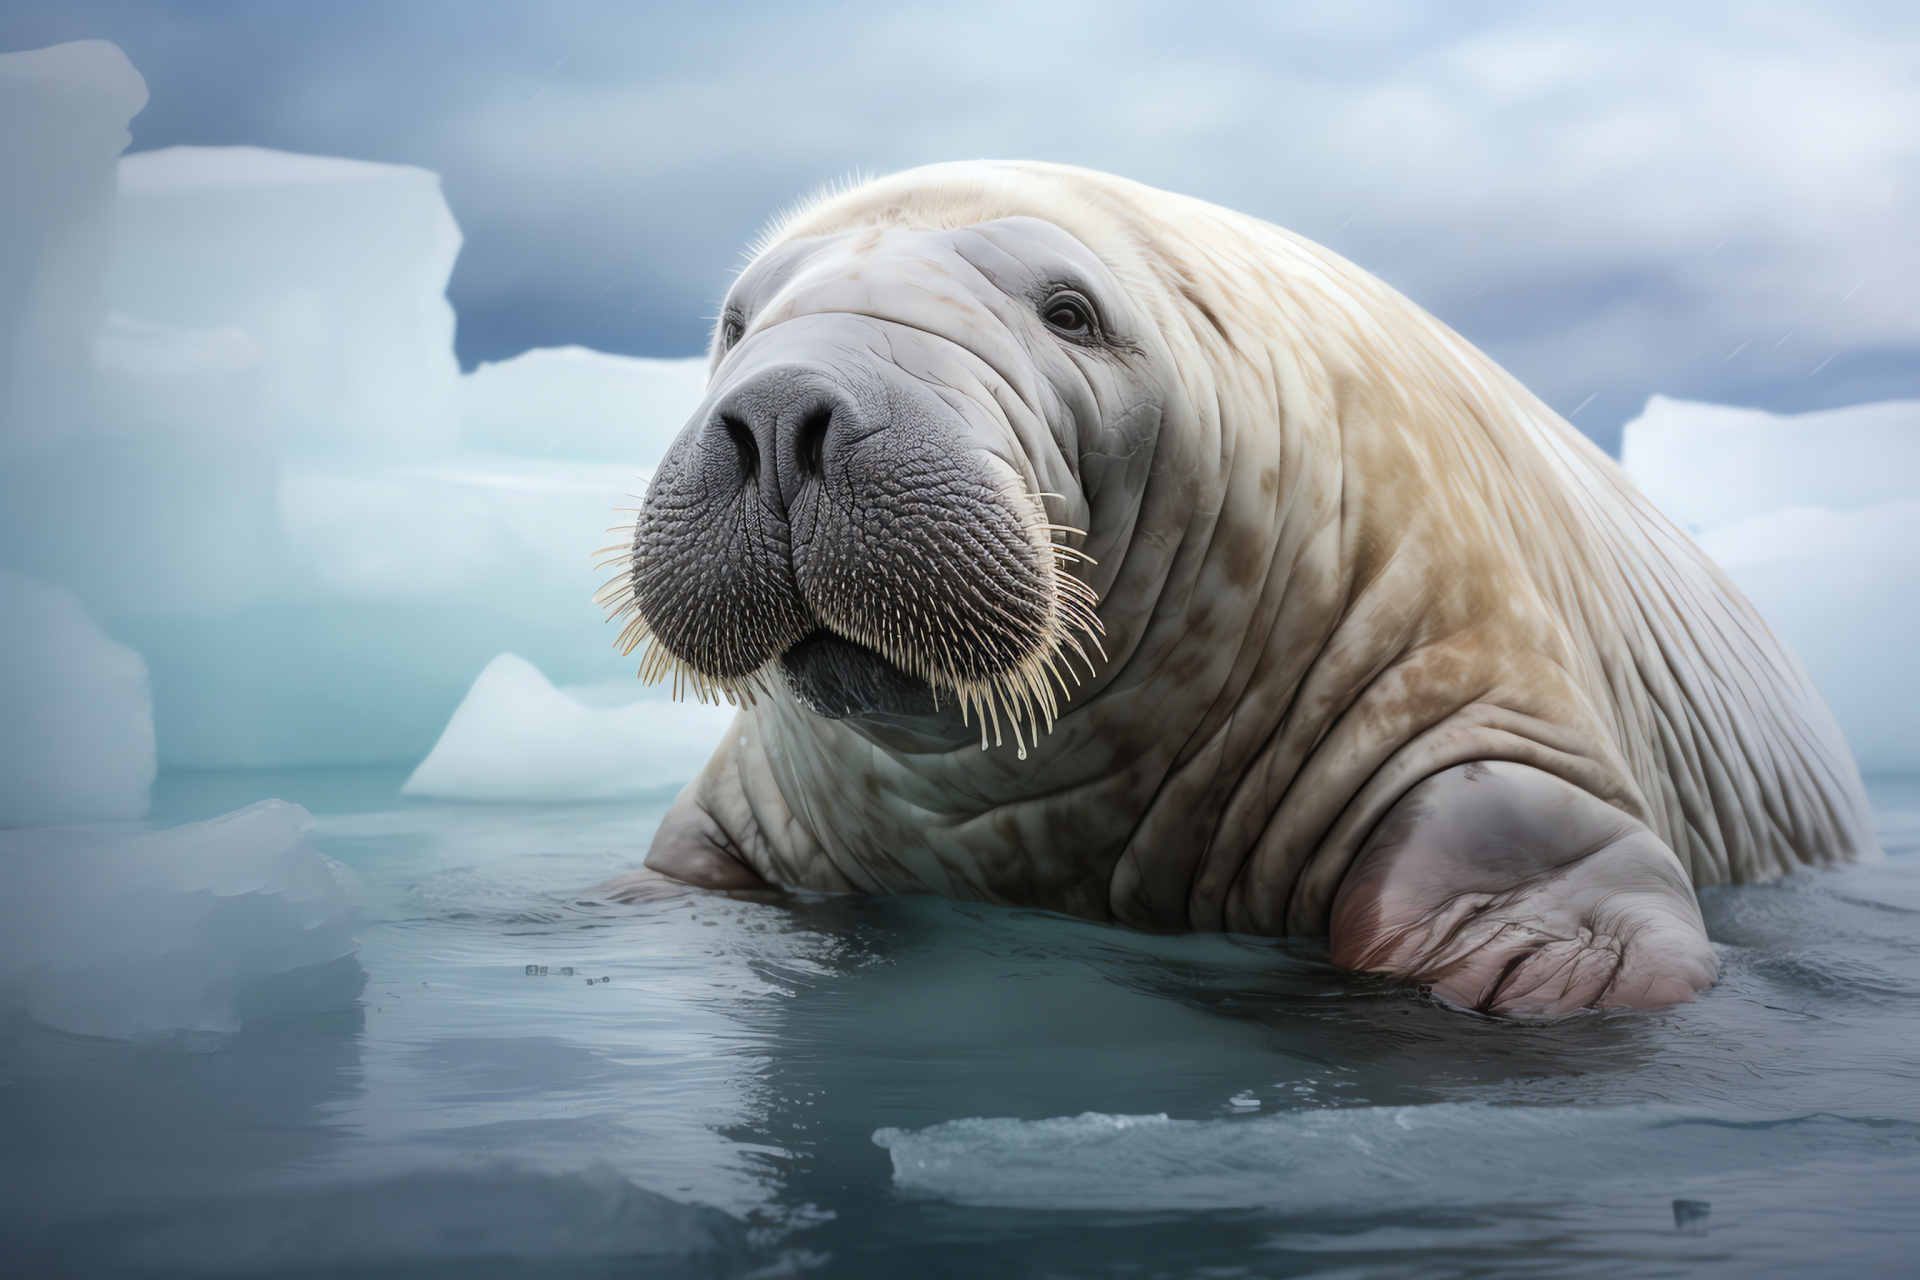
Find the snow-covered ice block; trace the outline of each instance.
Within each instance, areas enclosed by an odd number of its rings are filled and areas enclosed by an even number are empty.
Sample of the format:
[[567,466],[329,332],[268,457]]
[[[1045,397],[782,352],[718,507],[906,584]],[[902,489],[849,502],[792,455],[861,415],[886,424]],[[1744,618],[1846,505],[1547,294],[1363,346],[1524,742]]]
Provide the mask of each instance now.
[[338,870],[308,839],[314,820],[299,806],[272,799],[212,820],[158,832],[103,832],[69,828],[0,833],[0,989],[38,1021],[66,1032],[125,1039],[189,1032],[231,1032],[246,1018],[350,1006],[365,981],[354,956],[351,906]]
[[1869,772],[1920,772],[1920,639],[1920,499],[1906,499],[1846,511],[1794,506],[1712,528],[1697,536],[1704,550],[1726,570],[1775,631],[1801,659],[1836,716],[1862,769]]
[[70,591],[44,585],[10,569],[0,569],[0,828],[137,818],[146,811],[156,768],[154,726],[146,665],[138,653],[108,638]]
[[612,705],[607,703],[643,694],[637,683],[572,690],[556,688],[536,667],[514,654],[502,654],[486,667],[451,719],[437,744],[403,788],[406,794],[472,800],[547,802],[611,799],[655,792],[687,782],[702,769],[733,720],[733,706],[668,701],[659,696]]
[[461,438],[469,448],[566,460],[615,461],[646,469],[654,468],[703,397],[707,380],[706,358],[650,359],[613,355],[575,346],[530,350],[503,362],[483,364],[460,380],[458,398]]
[[127,156],[120,162],[116,257],[106,285],[111,307],[139,319],[187,329],[239,328],[261,344],[266,358],[268,400],[277,429],[295,453],[355,451],[378,456],[419,456],[456,442],[454,315],[443,294],[462,240],[433,173],[427,169],[242,147],[173,147]]
[[1623,432],[1622,465],[1635,485],[1673,520],[1696,532],[1794,505],[1847,510],[1920,495],[1920,401],[1892,401],[1786,416],[1753,409],[1675,400],[1657,394]]
[[92,40],[0,56],[0,459],[55,441],[70,427],[82,405],[89,368],[88,345],[105,311],[101,284],[110,256],[117,159],[129,142],[128,121],[148,100],[145,83],[117,46]]

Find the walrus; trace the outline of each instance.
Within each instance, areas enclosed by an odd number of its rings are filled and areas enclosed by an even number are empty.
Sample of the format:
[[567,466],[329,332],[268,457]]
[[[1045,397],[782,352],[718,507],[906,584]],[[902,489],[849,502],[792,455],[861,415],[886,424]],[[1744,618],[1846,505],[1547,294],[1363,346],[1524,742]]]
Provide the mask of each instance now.
[[1477,349],[1389,287],[1326,249],[1251,217],[1092,171],[1042,163],[961,163],[915,169],[816,200],[772,229],[734,282],[715,326],[708,394],[654,473],[603,600],[645,652],[641,675],[741,707],[723,744],[662,820],[641,870],[605,887],[627,900],[669,881],[710,888],[929,893],[1049,910],[1138,929],[1324,938],[1337,966],[1389,975],[1470,1011],[1523,1016],[1686,1002],[1718,977],[1694,887],[1755,881],[1876,851],[1860,776],[1834,720],[1802,668],[1725,576],[1588,441]]

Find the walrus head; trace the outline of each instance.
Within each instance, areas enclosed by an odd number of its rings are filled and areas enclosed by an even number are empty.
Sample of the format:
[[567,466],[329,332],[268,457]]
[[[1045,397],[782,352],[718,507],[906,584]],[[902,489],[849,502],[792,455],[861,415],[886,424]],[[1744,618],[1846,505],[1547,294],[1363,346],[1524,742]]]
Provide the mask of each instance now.
[[716,331],[709,393],[656,470],[604,601],[630,619],[621,639],[627,651],[647,641],[642,678],[671,677],[701,697],[751,698],[777,675],[800,703],[821,716],[889,721],[956,708],[987,744],[1008,724],[1024,759],[1028,740],[1051,722],[1100,649],[1096,593],[1074,570],[1085,563],[1080,453],[1116,402],[1143,398],[1116,393],[1142,324],[1097,256],[1055,224],[1019,217],[951,229],[880,225],[786,239],[763,251],[731,289]]

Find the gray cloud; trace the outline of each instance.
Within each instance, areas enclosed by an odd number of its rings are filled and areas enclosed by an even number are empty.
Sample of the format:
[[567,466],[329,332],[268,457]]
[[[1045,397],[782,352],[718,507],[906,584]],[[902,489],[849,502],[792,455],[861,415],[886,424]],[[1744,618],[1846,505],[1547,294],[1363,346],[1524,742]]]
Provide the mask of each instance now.
[[781,206],[846,175],[961,157],[1018,155],[1090,165],[1250,211],[1318,239],[1382,275],[1488,350],[1605,445],[1653,390],[1791,410],[1920,392],[1920,15],[1903,6],[1859,4],[1536,5],[1439,3],[1205,6],[1024,2],[676,7],[597,3],[36,3],[24,0],[0,20],[5,48],[99,34],[119,42],[151,81],[154,103],[135,124],[136,145],[240,142],[422,164],[440,171],[469,241],[452,287],[467,361],[565,341],[654,355],[693,352],[743,245]]

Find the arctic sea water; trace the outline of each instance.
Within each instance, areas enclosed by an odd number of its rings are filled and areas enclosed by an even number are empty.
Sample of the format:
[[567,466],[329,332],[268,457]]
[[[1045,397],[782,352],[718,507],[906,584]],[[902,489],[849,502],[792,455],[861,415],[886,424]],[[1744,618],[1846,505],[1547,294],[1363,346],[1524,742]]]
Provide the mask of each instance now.
[[1231,937],[1151,937],[1048,915],[921,898],[736,899],[704,894],[616,907],[582,890],[634,861],[666,801],[507,807],[403,798],[393,770],[162,775],[151,823],[208,819],[272,794],[313,811],[312,843],[351,872],[360,943],[343,1008],[250,1018],[239,1031],[118,1041],[65,1033],[14,1015],[0,1039],[0,1263],[10,1274],[534,1276],[819,1274],[857,1276],[1718,1275],[1909,1274],[1920,1233],[1920,781],[1878,778],[1872,785],[1886,862],[1703,895],[1725,977],[1695,1005],[1533,1026],[1482,1020],[1328,965],[1320,947]]

